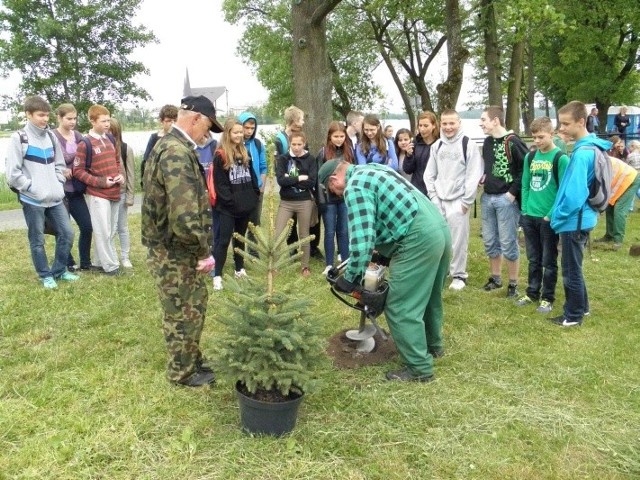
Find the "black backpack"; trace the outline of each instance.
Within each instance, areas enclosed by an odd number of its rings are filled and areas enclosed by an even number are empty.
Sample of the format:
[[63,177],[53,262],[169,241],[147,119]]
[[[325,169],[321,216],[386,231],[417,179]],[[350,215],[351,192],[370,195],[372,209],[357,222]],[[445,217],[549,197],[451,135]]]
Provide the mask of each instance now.
[[[81,140],[85,145],[86,149],[85,166],[85,170],[90,170],[92,162],[92,148],[90,139],[85,135]],[[79,180],[72,176],[72,184],[75,191],[82,194],[86,192],[87,185],[83,182]],[[116,143],[116,139],[111,133],[107,133],[106,135],[114,146],[115,149]],[[123,157],[125,164],[126,169],[126,144],[123,145],[125,152]]]

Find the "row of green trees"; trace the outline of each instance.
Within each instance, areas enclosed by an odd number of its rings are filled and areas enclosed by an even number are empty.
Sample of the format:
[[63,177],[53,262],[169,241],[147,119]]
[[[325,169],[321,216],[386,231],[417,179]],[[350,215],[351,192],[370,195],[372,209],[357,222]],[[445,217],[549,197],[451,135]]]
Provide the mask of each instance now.
[[400,0],[293,0],[224,0],[226,21],[247,27],[237,51],[256,70],[259,79],[270,92],[268,108],[276,112],[292,102],[316,113],[317,102],[313,98],[329,80],[334,115],[344,117],[349,110],[368,110],[380,97],[380,89],[371,78],[371,71],[382,63],[388,68],[411,119],[416,116],[415,97],[419,97],[418,108],[437,111],[457,106],[465,68],[474,68],[476,89],[486,103],[505,105],[508,125],[517,130],[521,116],[526,127],[533,117],[536,95],[542,94],[548,102],[559,105],[573,99],[596,104],[604,118],[610,104],[636,103],[640,96],[640,60],[638,54],[640,43],[640,2],[633,0],[606,2],[599,0],[423,0],[419,3]]

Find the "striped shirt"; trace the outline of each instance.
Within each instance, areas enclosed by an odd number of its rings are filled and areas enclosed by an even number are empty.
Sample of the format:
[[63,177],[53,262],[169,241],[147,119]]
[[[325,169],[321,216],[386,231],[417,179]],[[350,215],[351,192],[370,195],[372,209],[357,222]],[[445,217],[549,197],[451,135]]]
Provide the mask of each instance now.
[[110,139],[105,135],[101,136],[97,136],[93,133],[89,133],[86,138],[90,140],[92,148],[91,167],[88,171],[86,168],[86,146],[84,142],[79,142],[77,148],[76,157],[74,161],[73,176],[87,185],[86,193],[95,196],[114,201],[120,201],[120,184],[109,187],[105,187],[107,178],[112,178],[122,173],[119,159],[114,146]]
[[344,279],[357,284],[364,275],[376,245],[391,244],[396,243],[406,235],[418,210],[415,198],[417,190],[397,173],[388,167],[374,164],[359,166],[348,166],[346,174],[346,184],[344,199],[347,206],[350,248],[350,257]]

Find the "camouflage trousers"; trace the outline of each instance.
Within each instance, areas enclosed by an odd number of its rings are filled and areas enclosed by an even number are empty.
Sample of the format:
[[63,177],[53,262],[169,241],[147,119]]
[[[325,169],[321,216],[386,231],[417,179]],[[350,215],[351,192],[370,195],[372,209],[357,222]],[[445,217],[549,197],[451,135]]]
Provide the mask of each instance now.
[[149,248],[147,262],[151,274],[154,278],[157,287],[160,303],[164,313],[163,330],[168,352],[167,379],[173,382],[181,381],[195,372],[198,364],[203,360],[199,345],[205,317],[208,298],[208,292],[205,279],[210,277],[196,271],[197,258],[191,254],[170,252],[163,248]]

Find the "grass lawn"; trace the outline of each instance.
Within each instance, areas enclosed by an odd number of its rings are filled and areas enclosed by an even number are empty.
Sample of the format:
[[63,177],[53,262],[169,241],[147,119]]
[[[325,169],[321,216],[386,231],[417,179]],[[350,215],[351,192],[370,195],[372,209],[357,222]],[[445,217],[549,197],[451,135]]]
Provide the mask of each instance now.
[[[131,217],[134,272],[118,279],[84,273],[77,284],[62,284],[57,291],[44,291],[33,272],[25,231],[0,232],[0,451],[0,479],[628,479],[640,477],[640,311],[640,258],[627,256],[628,244],[640,241],[640,212],[630,214],[625,251],[593,250],[593,258],[586,251],[584,265],[591,303],[591,315],[580,328],[564,329],[550,324],[534,307],[517,307],[505,298],[505,289],[489,293],[480,290],[489,272],[479,235],[479,219],[473,219],[468,288],[460,292],[445,291],[445,323],[446,357],[436,360],[436,381],[428,384],[401,384],[384,381],[384,373],[399,363],[352,370],[335,370],[328,359],[319,372],[324,386],[304,400],[295,431],[285,439],[253,438],[241,432],[232,383],[221,379],[214,388],[192,389],[173,387],[164,378],[165,352],[159,305],[139,238],[140,216]],[[322,324],[327,338],[342,329],[358,325],[358,314],[334,300],[321,273],[324,265],[314,260],[310,279],[296,278],[300,289],[316,301],[309,315],[333,312]],[[216,320],[226,313],[216,300],[227,293],[210,291],[208,316],[201,344],[206,354],[215,343],[220,326]],[[554,314],[561,311],[563,297],[561,279]],[[526,287],[526,262],[523,258],[520,291]],[[602,235],[604,222],[602,218],[592,238]]]

